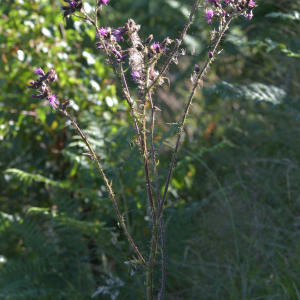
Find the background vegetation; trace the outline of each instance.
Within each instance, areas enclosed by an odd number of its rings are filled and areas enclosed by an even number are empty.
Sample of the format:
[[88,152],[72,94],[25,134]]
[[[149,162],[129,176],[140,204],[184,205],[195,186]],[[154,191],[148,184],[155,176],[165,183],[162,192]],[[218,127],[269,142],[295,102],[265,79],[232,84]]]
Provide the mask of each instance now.
[[[1,16],[0,25],[0,141],[0,299],[69,299],[90,299],[99,286],[102,292],[94,297],[100,299],[144,299],[144,285],[140,270],[130,268],[124,263],[132,257],[132,253],[116,221],[114,211],[98,172],[89,158],[83,155],[84,148],[74,131],[60,115],[55,114],[46,102],[33,100],[26,87],[31,79],[35,79],[34,69],[40,66],[45,69],[55,68],[60,78],[53,89],[61,100],[73,99],[70,110],[82,127],[86,129],[104,164],[107,175],[113,182],[119,204],[126,215],[128,227],[140,249],[147,250],[150,233],[142,168],[126,104],[102,55],[95,47],[94,31],[74,18],[63,22],[59,8],[62,2],[41,0],[18,1],[2,0],[0,7]],[[300,275],[299,144],[300,134],[299,123],[300,19],[300,0],[259,1],[251,22],[241,19],[233,23],[222,44],[223,50],[205,78],[203,90],[199,91],[189,118],[171,186],[170,200],[182,200],[167,211],[167,275],[165,299],[300,299]],[[199,11],[186,39],[178,64],[169,69],[171,84],[160,87],[155,102],[162,112],[157,115],[156,144],[161,148],[159,168],[163,176],[167,171],[171,150],[166,144],[172,144],[177,126],[166,124],[178,121],[191,86],[190,75],[196,62],[199,66],[207,55],[212,25],[207,25]],[[181,1],[112,0],[101,12],[101,25],[117,28],[131,18],[141,25],[145,39],[152,32],[156,41],[162,41],[164,37],[176,38],[183,26],[191,4]],[[95,4],[87,0],[86,9]]]

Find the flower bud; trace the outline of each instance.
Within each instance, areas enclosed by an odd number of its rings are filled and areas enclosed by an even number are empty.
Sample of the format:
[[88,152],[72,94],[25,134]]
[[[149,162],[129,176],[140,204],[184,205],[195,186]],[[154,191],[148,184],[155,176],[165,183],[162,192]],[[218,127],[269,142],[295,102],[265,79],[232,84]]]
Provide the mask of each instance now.
[[126,54],[122,56],[121,60],[123,61],[129,56]]
[[66,102],[61,105],[63,110],[65,110],[70,106],[71,102],[72,101],[68,100]]
[[138,44],[136,47],[138,51],[143,51],[144,47],[143,48],[142,44]]
[[149,34],[149,36],[145,41],[143,44],[147,45],[152,41],[153,37],[152,33],[150,36]]

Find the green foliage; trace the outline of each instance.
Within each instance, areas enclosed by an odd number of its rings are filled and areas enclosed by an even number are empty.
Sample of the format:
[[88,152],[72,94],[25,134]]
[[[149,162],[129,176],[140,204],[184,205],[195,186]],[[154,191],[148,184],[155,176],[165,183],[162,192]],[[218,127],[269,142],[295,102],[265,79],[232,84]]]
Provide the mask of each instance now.
[[278,18],[278,17],[284,20],[288,19],[289,20],[300,20],[300,13],[297,11],[295,10],[290,13],[274,12],[266,15],[266,17],[274,18]]
[[38,174],[31,174],[18,169],[15,169],[11,168],[13,169],[8,169],[3,173],[9,174],[7,173],[14,174],[20,181],[24,181],[25,184],[30,185],[33,181],[38,182],[42,182],[46,184],[46,185],[50,185],[60,187],[66,187],[70,186],[70,182],[69,181],[65,182],[57,182],[53,180],[47,178]]

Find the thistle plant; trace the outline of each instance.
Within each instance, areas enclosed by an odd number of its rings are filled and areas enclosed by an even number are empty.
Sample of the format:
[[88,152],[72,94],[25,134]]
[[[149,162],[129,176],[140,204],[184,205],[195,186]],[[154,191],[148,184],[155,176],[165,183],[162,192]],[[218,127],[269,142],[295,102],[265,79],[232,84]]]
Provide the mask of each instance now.
[[[192,101],[198,87],[202,85],[203,78],[211,65],[220,53],[220,43],[234,18],[241,16],[249,21],[253,16],[253,10],[257,5],[253,0],[208,0],[200,4],[200,0],[196,0],[192,7],[187,21],[179,37],[173,40],[167,37],[162,41],[156,41],[153,35],[142,37],[140,33],[141,27],[131,18],[124,26],[113,29],[107,24],[102,24],[98,18],[98,9],[105,9],[110,0],[96,0],[94,13],[90,15],[84,11],[82,0],[63,0],[68,4],[61,7],[63,19],[78,18],[87,23],[95,29],[96,47],[106,55],[106,62],[112,68],[129,108],[143,164],[147,197],[152,223],[152,232],[149,253],[141,253],[137,247],[128,230],[122,213],[115,198],[112,184],[103,169],[101,159],[99,159],[89,141],[89,137],[82,130],[68,111],[70,100],[59,104],[59,97],[53,94],[49,85],[57,79],[56,70],[49,70],[46,74],[40,66],[35,72],[39,77],[36,81],[30,81],[29,89],[36,91],[32,98],[37,99],[47,99],[51,107],[67,118],[78,133],[88,149],[88,154],[92,158],[105,182],[106,187],[115,209],[118,221],[124,232],[134,253],[134,258],[126,263],[144,270],[147,299],[163,299],[166,278],[165,271],[165,264],[164,211],[168,208],[166,204],[170,182],[180,144],[181,138]],[[195,12],[200,9],[204,13],[203,17],[208,24],[217,23],[218,27],[212,30],[211,40],[206,62],[195,65],[195,69],[191,71],[191,79],[193,84],[182,115],[168,173],[165,179],[163,193],[160,192],[160,185],[157,167],[157,158],[158,150],[154,146],[155,115],[159,109],[154,103],[155,90],[160,85],[169,80],[165,74],[171,63],[177,63],[180,47],[193,19]],[[161,285],[159,289],[154,287],[153,276],[158,254],[161,258]],[[137,93],[140,99],[135,99],[128,87],[127,80],[132,80],[136,83]],[[161,69],[157,69],[158,60],[164,61]],[[125,48],[118,42],[126,41],[129,46]],[[129,69],[125,71],[123,67],[126,61],[129,65]],[[154,180],[150,174],[154,174]]]

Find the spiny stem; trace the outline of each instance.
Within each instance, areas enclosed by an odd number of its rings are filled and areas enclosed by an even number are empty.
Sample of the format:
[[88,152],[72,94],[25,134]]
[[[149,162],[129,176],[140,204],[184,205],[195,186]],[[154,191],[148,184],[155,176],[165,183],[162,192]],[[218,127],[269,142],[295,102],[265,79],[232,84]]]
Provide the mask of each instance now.
[[[151,95],[148,95],[150,101],[152,114],[151,112],[151,135],[150,133],[151,141],[151,145],[152,159],[154,174],[155,176],[156,194],[158,205],[159,207],[160,205],[160,198],[159,187],[157,170],[155,156],[154,142],[153,135],[154,137],[155,119],[155,109],[153,103],[153,101]],[[161,283],[162,283],[160,291],[158,297],[158,299],[162,299],[164,291],[165,283],[165,254],[164,256],[165,247],[163,226],[163,218],[161,218],[160,220],[160,224],[161,234],[160,232],[161,238],[161,245],[162,265],[162,276]]]
[[165,272],[166,274],[165,266],[166,268],[165,264],[166,260],[165,255],[165,246],[164,233],[164,229],[163,218],[160,218],[160,222],[161,238],[161,247],[162,265],[162,274],[161,283],[161,287],[160,291],[158,295],[158,300],[162,300],[164,292],[165,286]]
[[153,135],[154,137],[155,118],[155,109],[153,105],[153,101],[151,95],[148,95],[151,107],[151,130],[150,137],[151,149],[152,159],[153,169],[155,177],[156,194],[158,205],[160,204],[160,198],[159,189],[158,176],[156,164],[155,155],[154,140]]
[[[146,124],[146,107],[147,95],[145,94],[143,98],[143,109],[142,130],[142,140],[143,148],[142,146],[144,161],[144,166],[146,181],[148,196],[148,198],[151,209],[152,218],[153,224],[155,224],[156,218],[156,213],[155,204],[152,192],[152,186],[150,178],[150,170],[149,165],[147,145]],[[145,81],[146,87],[148,86],[149,82],[149,75],[150,69],[148,66],[146,73],[146,77]]]
[[171,176],[174,166],[175,161],[179,147],[181,137],[191,104],[196,90],[202,80],[204,74],[211,63],[214,59],[214,55],[219,44],[225,32],[228,28],[228,26],[231,21],[236,15],[233,13],[226,23],[224,25],[221,32],[220,32],[211,52],[213,53],[212,57],[209,56],[204,66],[197,76],[193,87],[188,100],[182,119],[181,124],[179,128],[179,132],[177,138],[169,170],[167,177],[166,183],[162,200],[158,209],[158,213],[157,214],[160,220],[163,208],[170,182]]
[[118,207],[118,205],[115,199],[114,193],[110,183],[109,182],[99,161],[87,138],[83,133],[78,125],[73,119],[66,111],[59,108],[60,107],[55,107],[55,109],[63,114],[68,118],[75,129],[80,135],[83,141],[86,145],[87,146],[94,161],[95,161],[98,168],[103,178],[108,192],[115,208],[119,222],[125,233],[133,249],[139,258],[139,259],[144,266],[146,266],[146,263],[143,257],[134,243],[131,237],[124,221],[121,213]]

